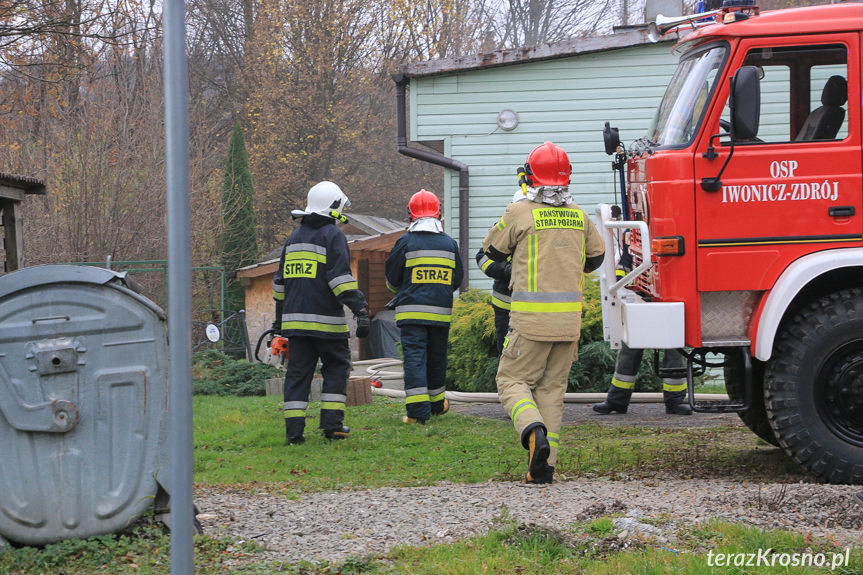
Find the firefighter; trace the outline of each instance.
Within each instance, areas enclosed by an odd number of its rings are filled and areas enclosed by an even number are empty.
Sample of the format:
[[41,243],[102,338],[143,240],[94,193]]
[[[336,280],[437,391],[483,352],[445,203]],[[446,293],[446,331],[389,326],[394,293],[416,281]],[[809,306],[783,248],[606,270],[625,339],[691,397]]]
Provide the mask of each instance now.
[[[617,358],[614,375],[606,397],[605,401],[594,405],[593,410],[601,414],[605,415],[615,412],[623,414],[627,412],[644,350],[640,349],[632,349],[623,344]],[[663,397],[667,414],[682,415],[692,415],[692,409],[686,402],[686,378],[679,377],[663,377]],[[661,363],[661,370],[673,370],[681,374],[686,365],[684,358],[678,350],[669,349],[664,352]]]
[[304,427],[312,378],[319,358],[323,378],[321,399],[320,428],[327,439],[345,439],[351,430],[343,424],[347,382],[350,370],[349,328],[345,316],[343,305],[351,309],[356,319],[356,337],[367,337],[370,327],[367,302],[350,270],[350,254],[345,235],[335,224],[348,221],[341,211],[351,202],[334,182],[322,181],[309,190],[305,210],[292,210],[292,217],[300,219],[301,225],[293,232],[284,245],[273,281],[276,320],[272,326],[289,339],[290,351],[284,384],[284,413],[287,444],[304,443]]
[[408,203],[410,223],[407,233],[398,239],[385,263],[387,287],[397,294],[390,305],[395,307],[395,321],[400,330],[406,399],[406,414],[402,419],[404,423],[426,424],[431,415],[440,415],[448,411],[449,405],[445,397],[445,380],[447,361],[447,345],[454,292],[462,282],[463,268],[456,241],[445,233],[440,218],[440,205],[436,194],[423,189],[413,195]]
[[[593,410],[604,415],[614,412],[623,414],[627,412],[636,381],[644,350],[629,348],[623,343],[616,361],[615,371],[605,401],[593,405]],[[682,415],[692,415],[692,409],[686,402],[686,380],[678,375],[678,377],[663,377],[663,397],[667,414]],[[621,280],[633,267],[633,261],[630,249],[631,236],[628,230],[618,243],[620,247],[620,256],[616,270],[616,279]],[[674,371],[681,373],[686,365],[684,358],[678,350],[668,350],[663,353],[660,371]],[[618,219],[621,214],[619,209],[611,213]]]
[[576,358],[581,319],[583,273],[596,269],[604,257],[604,244],[594,224],[581,208],[574,203],[568,191],[571,167],[565,150],[550,142],[545,142],[530,153],[519,175],[528,200],[509,204],[503,216],[489,231],[481,246],[491,260],[502,262],[511,257],[512,270],[509,332],[504,342],[496,380],[500,401],[506,413],[510,415],[523,447],[528,450],[527,483],[551,483],[557,456],[564,395],[572,362]]

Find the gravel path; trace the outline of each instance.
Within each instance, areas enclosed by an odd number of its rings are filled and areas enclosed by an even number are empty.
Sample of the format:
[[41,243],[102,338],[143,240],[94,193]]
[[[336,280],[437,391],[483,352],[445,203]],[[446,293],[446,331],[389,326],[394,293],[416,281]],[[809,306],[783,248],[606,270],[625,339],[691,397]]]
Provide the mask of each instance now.
[[[427,545],[450,542],[487,531],[496,517],[505,512],[518,521],[559,529],[573,522],[620,512],[636,517],[657,517],[666,513],[682,526],[714,517],[766,528],[784,528],[829,538],[841,546],[860,545],[863,540],[863,509],[851,500],[860,487],[811,484],[760,484],[714,480],[653,479],[626,481],[579,480],[558,482],[550,486],[526,486],[511,482],[491,482],[473,485],[443,484],[428,487],[329,492],[306,495],[294,501],[267,494],[253,494],[236,490],[199,490],[196,499],[205,533],[214,536],[230,536],[240,540],[255,540],[267,549],[266,559],[342,560],[346,557],[381,554],[400,544]],[[674,525],[665,526],[660,537],[673,541]]]

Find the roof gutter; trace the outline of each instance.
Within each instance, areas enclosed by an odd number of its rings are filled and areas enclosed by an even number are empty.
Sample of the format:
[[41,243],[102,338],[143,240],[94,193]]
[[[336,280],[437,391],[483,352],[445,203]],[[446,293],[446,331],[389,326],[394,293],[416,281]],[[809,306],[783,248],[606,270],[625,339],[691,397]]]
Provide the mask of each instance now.
[[397,104],[397,142],[398,152],[406,156],[454,170],[459,170],[459,231],[458,238],[460,258],[465,271],[459,291],[464,291],[468,288],[469,232],[469,167],[463,163],[428,150],[408,146],[406,120],[406,88],[410,78],[404,74],[400,73],[391,75],[397,86],[396,96]]

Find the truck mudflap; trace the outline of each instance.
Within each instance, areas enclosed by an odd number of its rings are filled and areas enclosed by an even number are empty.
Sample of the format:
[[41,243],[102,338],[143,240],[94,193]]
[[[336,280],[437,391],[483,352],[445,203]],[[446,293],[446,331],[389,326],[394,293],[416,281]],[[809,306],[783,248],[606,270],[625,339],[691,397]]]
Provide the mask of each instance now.
[[[685,342],[684,302],[646,302],[637,294],[625,288],[637,277],[647,272],[653,266],[649,231],[647,223],[642,221],[618,221],[612,217],[610,204],[600,204],[596,209],[606,248],[605,258],[599,269],[604,338],[613,349],[619,349],[622,343],[633,349],[674,349],[683,347]],[[641,233],[643,256],[642,263],[620,279],[616,279],[616,263],[619,256],[614,231],[637,229]]]

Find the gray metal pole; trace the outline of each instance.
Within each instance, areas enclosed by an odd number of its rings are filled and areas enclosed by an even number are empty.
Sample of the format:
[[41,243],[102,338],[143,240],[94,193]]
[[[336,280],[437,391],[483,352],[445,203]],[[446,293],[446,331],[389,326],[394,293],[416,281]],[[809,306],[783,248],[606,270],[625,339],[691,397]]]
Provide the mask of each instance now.
[[188,173],[189,152],[188,99],[188,84],[184,26],[185,0],[165,0],[163,17],[166,148],[169,320],[170,364],[169,426],[171,521],[171,575],[191,575],[194,571],[193,527],[193,425],[191,371],[191,259],[189,225],[190,219]]

